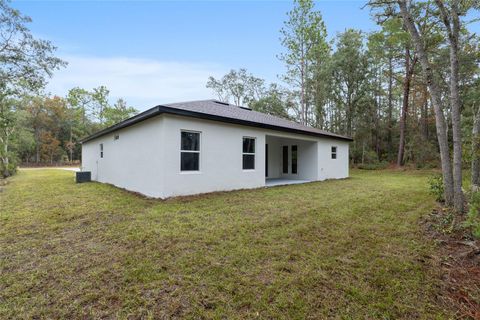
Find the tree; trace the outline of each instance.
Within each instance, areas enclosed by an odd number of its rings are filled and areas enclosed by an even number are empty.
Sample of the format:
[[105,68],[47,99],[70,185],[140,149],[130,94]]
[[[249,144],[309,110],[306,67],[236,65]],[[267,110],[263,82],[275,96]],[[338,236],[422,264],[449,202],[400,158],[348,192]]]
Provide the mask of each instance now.
[[126,101],[120,98],[116,102],[113,107],[108,107],[104,110],[105,126],[110,126],[120,122],[138,113],[138,110],[132,107],[128,107]]
[[66,64],[65,62],[52,55],[57,48],[48,41],[34,38],[30,31],[26,26],[32,20],[27,16],[22,15],[19,11],[12,8],[8,5],[8,1],[0,0],[0,82],[7,84],[7,89],[16,89],[21,88],[38,89],[43,87],[47,78],[51,76],[53,71]]
[[91,101],[93,105],[92,108],[93,114],[95,118],[101,125],[105,125],[105,110],[110,107],[108,102],[109,90],[104,86],[99,86],[98,88],[94,88],[91,94],[92,99]]
[[328,50],[328,46],[326,40],[327,33],[320,12],[314,10],[314,4],[312,0],[294,0],[294,7],[288,14],[288,19],[281,30],[281,43],[286,51],[278,56],[286,64],[287,71],[283,78],[286,83],[290,85],[298,97],[298,106],[295,110],[297,114],[298,121],[305,125],[309,123],[309,116],[311,113],[313,96],[313,91],[315,87],[314,75],[323,57]]
[[92,103],[93,99],[91,93],[84,89],[76,87],[69,90],[66,98],[70,108],[73,109],[81,118],[83,126],[87,123],[89,116],[93,114],[93,108]]
[[6,95],[0,95],[0,147],[1,145],[0,154],[0,175],[5,178],[11,175],[15,172],[15,165],[12,161],[13,159],[10,149],[11,139],[16,127],[16,117],[13,105],[12,100],[7,98]]
[[405,74],[403,84],[403,94],[402,107],[400,121],[400,133],[398,153],[397,160],[397,166],[403,166],[404,162],[405,143],[406,135],[406,126],[407,118],[409,107],[409,101],[412,78],[417,60],[416,56],[412,57],[410,48],[409,44],[406,44],[405,51]]
[[341,107],[345,116],[345,126],[342,131],[349,136],[353,136],[353,130],[354,118],[362,101],[366,96],[368,82],[367,80],[368,68],[363,41],[363,37],[361,32],[353,29],[349,29],[338,35],[336,43],[337,49],[332,58],[333,62],[332,65],[333,91],[335,102],[339,108]]
[[268,90],[264,93],[262,97],[257,100],[253,100],[249,105],[253,110],[283,118],[289,119],[288,111],[290,102],[288,96],[288,91],[280,88],[277,84],[273,83]]
[[54,136],[51,132],[47,131],[46,132],[42,132],[40,137],[42,158],[43,160],[48,161],[52,164],[54,161],[54,157],[58,156],[60,153],[60,141],[56,138]]
[[15,130],[15,120],[14,111],[9,102],[12,95],[24,92],[34,92],[42,88],[45,84],[47,78],[51,76],[53,71],[65,65],[65,62],[53,55],[56,48],[48,41],[35,39],[26,25],[32,20],[28,17],[23,15],[18,11],[10,7],[7,1],[0,0],[0,91],[1,116],[0,121],[1,125],[0,136],[0,148],[2,151],[2,176],[8,176],[14,172],[15,168],[12,164],[12,156],[9,150],[11,141],[11,136]]
[[463,202],[462,179],[462,140],[461,117],[460,110],[461,104],[459,90],[459,42],[461,23],[459,16],[467,14],[468,6],[463,5],[461,9],[458,0],[452,0],[448,9],[442,0],[435,0],[440,13],[441,20],[443,21],[448,37],[450,52],[450,99],[452,118],[453,146],[453,165],[454,199],[454,207],[459,212],[463,212],[464,206]]
[[443,110],[440,87],[437,79],[434,75],[422,35],[419,32],[405,0],[397,0],[404,23],[412,38],[424,76],[426,79],[435,112],[437,135],[440,151],[441,162],[444,185],[445,201],[448,206],[452,205],[454,201],[454,197],[453,176],[450,157],[447,132],[447,127]]
[[229,103],[231,98],[233,98],[233,103],[240,106],[246,104],[254,100],[258,100],[263,95],[265,90],[264,85],[264,80],[254,76],[245,69],[243,67],[237,71],[235,70],[231,70],[220,79],[216,79],[210,75],[206,87],[212,89],[215,93],[220,101]]

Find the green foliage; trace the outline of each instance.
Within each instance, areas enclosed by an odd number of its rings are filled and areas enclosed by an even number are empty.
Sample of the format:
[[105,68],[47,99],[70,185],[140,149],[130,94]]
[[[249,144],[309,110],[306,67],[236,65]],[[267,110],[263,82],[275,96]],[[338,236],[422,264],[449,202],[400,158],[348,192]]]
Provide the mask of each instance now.
[[452,234],[456,228],[455,218],[455,214],[453,210],[447,208],[443,208],[441,212],[439,214],[439,218],[433,226],[435,230],[444,234]]
[[220,79],[216,79],[213,77],[209,77],[206,87],[212,89],[215,93],[220,101],[229,103],[232,98],[234,104],[240,106],[258,100],[263,96],[264,96],[265,90],[264,80],[254,76],[245,69],[243,68],[237,70],[231,70]]
[[389,164],[387,161],[379,161],[374,163],[370,163],[358,164],[357,167],[358,169],[369,170],[380,170],[388,168]]
[[464,223],[465,226],[471,228],[472,234],[475,238],[480,238],[480,192],[476,191],[478,192],[473,192],[470,198],[469,205],[469,210],[467,214],[467,218]]
[[288,98],[286,97],[287,93],[275,84],[271,84],[269,90],[264,93],[262,97],[257,100],[253,99],[250,101],[249,106],[253,110],[283,118],[290,119],[290,117],[288,114]]
[[405,156],[406,162],[414,163],[417,168],[435,168],[439,166],[439,156],[437,152],[437,147],[432,141],[426,140],[419,134],[412,134],[412,138],[407,141],[405,148]]
[[49,41],[35,38],[30,31],[27,26],[32,21],[30,17],[24,15],[17,10],[9,6],[9,1],[0,0],[0,32],[1,36],[0,43],[0,83],[4,85],[9,90],[13,92],[34,91],[43,88],[46,83],[46,79],[51,76],[53,71],[67,64],[53,55],[57,48]]
[[441,202],[445,201],[444,200],[444,191],[443,176],[440,174],[435,174],[428,179],[429,191],[431,195],[435,196],[436,201]]
[[314,8],[314,1],[310,0],[295,0],[292,8],[287,14],[288,17],[280,31],[281,35],[281,43],[284,50],[278,57],[284,63],[287,70],[282,78],[292,89],[291,95],[296,100],[291,109],[295,114],[298,121],[304,124],[315,124],[315,112],[322,112],[320,103],[325,101],[325,92],[319,84],[319,75],[323,72],[326,67],[324,62],[329,58],[330,50],[327,40],[327,31],[320,12]]
[[104,115],[105,123],[104,121],[105,126],[110,126],[122,121],[138,113],[138,110],[132,107],[128,107],[126,101],[122,99],[118,99],[113,107],[108,107],[104,110],[103,115]]
[[90,91],[79,88],[72,88],[65,98],[60,97],[24,96],[20,98],[7,100],[12,105],[0,107],[0,117],[3,121],[0,126],[8,119],[15,122],[15,125],[9,125],[10,131],[2,130],[4,136],[9,132],[9,149],[23,162],[71,162],[80,158],[81,150],[79,140],[101,129],[114,124],[134,115],[138,110],[128,106],[124,99],[119,99],[113,106],[109,106],[108,90],[103,86]]

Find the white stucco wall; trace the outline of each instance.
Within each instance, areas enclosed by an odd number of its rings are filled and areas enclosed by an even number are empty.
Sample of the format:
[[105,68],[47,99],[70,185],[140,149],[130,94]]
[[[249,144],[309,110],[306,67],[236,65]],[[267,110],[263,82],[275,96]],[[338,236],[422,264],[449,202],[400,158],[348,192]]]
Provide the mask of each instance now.
[[[163,191],[161,159],[163,154],[162,136],[163,132],[161,131],[163,119],[160,117],[155,117],[126,128],[117,131],[87,142],[82,145],[82,171],[91,171],[92,176],[92,180],[107,183],[152,197],[162,197]],[[104,156],[100,159],[100,144],[103,143]],[[119,135],[119,139],[114,141],[114,135]]]
[[[206,120],[170,115],[162,115],[87,142],[82,145],[82,170],[92,172],[92,179],[100,182],[104,182],[149,196],[162,198],[210,192],[261,187],[265,185],[265,140],[269,145],[269,178],[277,177],[310,180],[319,180],[348,177],[348,142],[332,139],[320,138]],[[182,130],[196,131],[200,133],[200,170],[196,172],[180,172],[180,143]],[[282,174],[282,145],[289,145],[289,154],[293,143],[298,146],[298,175]],[[243,137],[256,138],[255,163],[255,170],[242,170],[242,149]],[[331,159],[331,146],[337,146],[337,159]],[[104,144],[104,157],[100,158],[100,143]],[[114,140],[115,134],[119,134],[119,140]]]
[[[202,193],[208,192],[260,187],[265,185],[264,169],[265,155],[264,149],[265,141],[265,133],[261,130],[249,127],[184,117],[166,115],[162,133],[166,138],[164,142],[166,152],[164,158],[163,169],[164,167],[163,180],[167,182],[164,192],[164,197]],[[180,172],[180,134],[182,130],[200,131],[200,172]],[[255,170],[242,170],[242,151],[243,137],[251,137],[256,139]]]
[[[333,139],[322,139],[318,145],[318,166],[319,164],[318,180],[347,178],[349,175],[349,143],[345,141]],[[336,145],[337,149],[337,158],[332,160],[331,155],[331,147]]]

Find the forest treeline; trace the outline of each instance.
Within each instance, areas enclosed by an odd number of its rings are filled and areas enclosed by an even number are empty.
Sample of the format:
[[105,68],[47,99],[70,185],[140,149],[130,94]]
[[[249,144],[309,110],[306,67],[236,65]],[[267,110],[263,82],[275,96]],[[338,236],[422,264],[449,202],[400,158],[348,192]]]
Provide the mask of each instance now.
[[[252,109],[291,119],[321,129],[354,137],[350,154],[352,162],[360,166],[374,168],[394,164],[401,166],[407,163],[420,167],[439,167],[440,156],[436,130],[435,113],[427,81],[411,36],[405,25],[396,1],[373,1],[366,4],[364,10],[369,10],[379,27],[378,31],[367,33],[353,28],[337,34],[330,41],[320,12],[315,10],[313,1],[295,1],[281,32],[281,42],[285,51],[277,56],[286,66],[286,74],[279,74],[279,82],[267,86],[265,80],[257,77],[245,69],[233,70],[219,79],[211,77],[207,83],[220,100],[237,104],[248,104]],[[480,106],[480,81],[479,76],[480,44],[478,35],[470,32],[468,28],[470,23],[475,23],[473,13],[468,20],[467,13],[471,10],[478,9],[478,3],[466,1],[458,11],[463,23],[459,35],[458,51],[459,67],[459,85],[465,165],[471,162],[472,130],[475,116]],[[450,57],[450,46],[447,33],[438,5],[431,1],[412,1],[409,10],[423,38],[431,67],[440,86],[442,103],[446,116],[447,128],[452,128],[451,105],[449,101]],[[452,142],[452,130],[448,130],[447,134]]]

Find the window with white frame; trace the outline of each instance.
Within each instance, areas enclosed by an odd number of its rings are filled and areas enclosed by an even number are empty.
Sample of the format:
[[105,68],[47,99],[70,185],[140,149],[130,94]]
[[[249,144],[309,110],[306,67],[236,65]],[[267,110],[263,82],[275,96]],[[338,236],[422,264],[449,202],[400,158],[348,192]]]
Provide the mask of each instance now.
[[103,158],[104,151],[103,147],[103,143],[101,143],[100,146],[100,158]]
[[242,168],[245,170],[251,170],[255,169],[255,138],[247,137],[243,137],[243,141],[242,160]]
[[331,149],[331,159],[337,159],[337,148],[336,146],[332,146]]
[[200,151],[200,132],[186,131],[181,131],[181,154],[180,165],[181,171],[199,171]]

